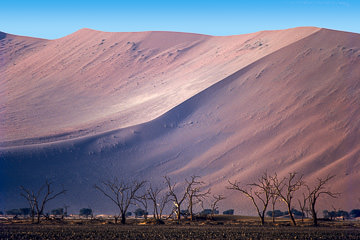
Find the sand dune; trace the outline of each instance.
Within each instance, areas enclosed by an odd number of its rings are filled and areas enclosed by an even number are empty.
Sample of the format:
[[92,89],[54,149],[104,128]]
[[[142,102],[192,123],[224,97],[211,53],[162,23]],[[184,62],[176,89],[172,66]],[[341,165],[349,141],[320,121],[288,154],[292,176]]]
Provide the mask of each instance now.
[[[121,33],[107,33],[84,29],[63,38],[50,41],[8,35],[0,40],[3,48],[14,50],[3,53],[7,60],[1,67],[1,90],[1,140],[0,191],[4,193],[1,201],[9,208],[21,202],[16,186],[25,182],[34,186],[47,177],[59,180],[70,190],[66,199],[75,209],[87,205],[99,211],[108,211],[113,208],[91,186],[101,179],[115,175],[127,178],[142,178],[158,183],[165,173],[179,180],[193,174],[200,174],[214,193],[222,193],[228,196],[220,208],[236,208],[239,214],[254,214],[253,209],[248,208],[247,200],[225,189],[228,179],[246,182],[252,181],[265,171],[282,175],[294,170],[304,173],[307,181],[330,174],[337,174],[336,179],[331,186],[332,190],[342,192],[341,198],[333,202],[326,199],[321,203],[326,208],[335,207],[347,210],[358,206],[360,178],[358,157],[360,153],[359,117],[360,35],[317,28],[297,28],[280,31],[268,31],[236,36],[220,37],[167,32]],[[30,46],[26,51],[20,46]]]
[[[6,99],[0,103],[3,110],[0,132],[5,132],[0,141],[5,142],[33,138],[32,142],[41,137],[55,136],[50,141],[60,138],[70,138],[134,125],[154,119],[185,100],[252,62],[286,45],[319,30],[315,28],[301,28],[275,32],[262,32],[246,35],[226,37],[212,37],[203,35],[167,32],[117,33],[106,33],[87,29],[83,29],[63,38],[51,41],[39,40],[39,46],[33,51],[31,47],[26,53],[13,51],[11,59],[5,56],[6,64],[1,67],[1,74],[7,78],[1,83],[6,90],[0,99]],[[23,48],[35,40],[26,38],[16,45]],[[23,38],[10,36],[2,40],[5,45],[14,38],[19,39]]]

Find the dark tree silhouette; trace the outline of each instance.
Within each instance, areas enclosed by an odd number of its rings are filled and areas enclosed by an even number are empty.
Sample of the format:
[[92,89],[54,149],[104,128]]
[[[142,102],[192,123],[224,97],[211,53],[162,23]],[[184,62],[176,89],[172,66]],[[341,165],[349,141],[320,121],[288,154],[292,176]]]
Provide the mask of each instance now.
[[261,220],[261,224],[264,225],[265,223],[265,213],[271,197],[271,192],[272,188],[270,178],[267,174],[268,173],[264,173],[255,183],[247,184],[248,188],[244,187],[241,187],[240,182],[235,182],[233,183],[229,181],[230,187],[229,185],[228,189],[239,191],[251,200],[256,209],[259,216]]
[[218,207],[218,203],[223,200],[226,199],[223,195],[213,195],[212,198],[213,196],[213,200],[211,204],[211,218],[213,218],[215,213],[216,212]]
[[297,172],[292,172],[291,174],[290,172],[288,177],[284,177],[281,181],[278,178],[276,172],[274,177],[271,177],[272,181],[272,184],[276,191],[276,193],[279,197],[286,205],[293,225],[296,225],[296,222],[292,212],[292,201],[294,197],[295,192],[299,190],[301,188],[300,187],[304,185],[303,180],[302,182],[303,175],[298,176]]
[[201,188],[205,183],[202,181],[198,181],[197,179],[201,177],[197,176],[192,176],[191,175],[190,180],[185,179],[187,185],[186,189],[186,193],[188,202],[188,208],[190,216],[191,221],[192,220],[194,219],[193,207],[197,204],[202,204],[203,200],[210,194],[210,189],[209,189],[205,192],[201,192]]
[[[101,192],[115,204],[119,209],[121,217],[121,223],[124,224],[126,223],[126,214],[128,209],[130,205],[134,205],[136,200],[136,195],[137,191],[143,187],[146,181],[139,182],[135,181],[131,183],[126,183],[122,181],[118,181],[115,177],[111,182],[110,180],[101,182],[102,187],[98,185],[95,185],[95,188]],[[115,223],[117,223],[117,216],[115,216]]]
[[88,217],[93,215],[93,212],[91,208],[81,208],[79,211],[79,215],[81,216],[85,216],[87,219]]
[[174,211],[176,215],[176,219],[179,221],[180,221],[181,215],[181,206],[182,204],[185,200],[187,196],[187,190],[185,190],[180,193],[178,193],[175,189],[177,184],[176,181],[173,185],[171,182],[171,180],[168,176],[164,176],[168,189],[169,199],[173,202],[174,206]]
[[152,187],[151,183],[149,187],[147,190],[147,195],[149,199],[153,204],[153,208],[154,212],[153,215],[155,219],[160,220],[161,220],[163,211],[165,207],[169,201],[169,195],[168,193],[160,195],[161,189]]
[[37,223],[40,223],[41,216],[43,215],[44,209],[47,203],[60,195],[65,193],[67,191],[64,189],[60,190],[62,191],[55,192],[51,188],[52,183],[47,180],[46,180],[45,184],[41,186],[39,190],[37,191],[32,191],[28,189],[23,186],[20,186],[21,191],[21,196],[22,196],[28,201],[30,209],[31,209],[31,214],[32,222],[34,222],[34,216],[36,213],[37,217]]
[[302,215],[302,222],[304,222],[305,212],[307,212],[308,208],[307,210],[307,203],[308,199],[305,194],[304,192],[302,195],[302,199],[300,200],[299,198],[298,201],[300,210],[302,214],[301,217]]
[[140,195],[135,197],[135,206],[136,204],[139,208],[144,210],[144,214],[143,215],[145,220],[147,219],[148,213],[148,203],[149,197],[147,193],[146,192]]
[[352,209],[349,214],[351,218],[355,218],[360,217],[360,209]]
[[307,197],[309,202],[309,205],[310,213],[312,217],[314,226],[318,225],[316,208],[316,204],[319,197],[323,195],[327,195],[333,198],[336,198],[339,194],[340,193],[335,193],[330,191],[326,189],[325,185],[332,179],[336,176],[334,175],[329,175],[325,178],[318,178],[317,181],[316,185],[312,188],[307,185],[306,186],[308,193]]
[[276,194],[276,190],[272,184],[271,186],[270,195],[271,195],[270,197],[272,209],[271,214],[272,212],[271,218],[272,216],[272,222],[275,223],[275,206],[278,201],[279,196]]

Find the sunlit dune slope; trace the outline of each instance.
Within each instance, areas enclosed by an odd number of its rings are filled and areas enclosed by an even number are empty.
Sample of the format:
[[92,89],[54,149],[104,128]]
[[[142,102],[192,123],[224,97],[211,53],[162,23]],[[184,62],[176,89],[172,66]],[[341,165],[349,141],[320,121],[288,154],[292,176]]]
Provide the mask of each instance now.
[[[0,142],[7,142],[6,146],[15,144],[10,142],[16,140],[30,139],[30,143],[39,142],[40,137],[45,141],[51,141],[98,133],[146,122],[157,117],[199,92],[254,61],[284,46],[318,30],[314,28],[300,28],[283,31],[273,31],[226,37],[215,37],[193,34],[170,32],[108,33],[87,29],[83,29],[63,38],[50,41],[32,39],[9,35],[0,41],[6,51],[2,52],[4,61],[0,68],[1,80],[0,106],[1,112],[0,132],[5,133],[0,137]],[[8,51],[16,47],[21,51]]]
[[[220,53],[222,60],[217,62],[216,54],[207,52],[209,60],[203,65],[193,62],[194,73],[208,78],[196,81],[186,77],[174,80],[169,76],[167,85],[189,84],[185,91],[163,87],[164,105],[158,105],[152,98],[136,106],[145,111],[152,103],[160,115],[153,119],[156,115],[149,116],[142,112],[132,118],[146,116],[141,123],[111,131],[68,140],[61,140],[51,143],[43,143],[45,139],[29,139],[24,146],[18,141],[3,144],[0,169],[4,204],[11,206],[21,201],[16,186],[23,182],[36,186],[46,177],[55,179],[70,190],[66,200],[76,208],[86,204],[100,211],[110,211],[113,206],[93,189],[93,184],[110,176],[118,176],[127,179],[145,179],[159,184],[164,174],[180,181],[193,174],[201,176],[213,193],[224,194],[228,198],[220,205],[220,211],[230,207],[242,214],[254,214],[254,210],[249,207],[248,200],[227,190],[228,180],[239,180],[245,183],[253,181],[265,171],[271,174],[275,172],[282,176],[291,171],[303,172],[305,179],[309,184],[317,177],[323,177],[329,174],[336,174],[336,178],[330,185],[331,190],[343,193],[335,202],[328,199],[321,200],[322,209],[334,207],[349,210],[357,207],[360,194],[357,190],[360,185],[360,134],[359,130],[360,112],[360,35],[323,29],[303,28],[283,31],[267,32],[230,37],[216,37],[189,35],[204,40],[198,47],[228,41],[228,47],[238,41],[246,46],[246,38],[256,35],[255,39],[268,39],[268,49],[272,45],[273,51],[266,50],[265,44],[244,50],[243,57],[229,59]],[[169,91],[180,96],[175,100],[168,95]],[[226,77],[215,75],[222,70]],[[277,33],[284,38],[280,41],[276,38]],[[297,39],[289,40],[290,36],[297,35]],[[184,74],[193,74],[184,69]],[[121,125],[121,119],[115,122]],[[162,114],[168,108],[172,108]]]

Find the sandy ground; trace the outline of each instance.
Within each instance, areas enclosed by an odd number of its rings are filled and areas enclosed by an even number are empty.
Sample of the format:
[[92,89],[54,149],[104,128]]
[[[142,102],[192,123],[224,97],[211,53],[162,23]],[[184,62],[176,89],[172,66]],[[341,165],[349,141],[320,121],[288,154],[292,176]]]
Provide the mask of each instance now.
[[239,221],[235,220],[229,221],[216,221],[184,222],[179,225],[167,223],[166,225],[142,225],[130,224],[132,225],[109,224],[112,222],[98,221],[89,222],[85,221],[54,223],[48,222],[40,225],[34,224],[8,224],[0,223],[0,238],[9,239],[87,239],[335,239],[358,239],[360,231],[356,223],[352,222],[345,222],[341,223],[337,222],[322,222],[320,227],[313,227],[305,224],[296,227],[288,225],[285,222],[273,224],[269,223],[264,226],[259,225],[259,222],[254,222],[251,220],[241,220]]

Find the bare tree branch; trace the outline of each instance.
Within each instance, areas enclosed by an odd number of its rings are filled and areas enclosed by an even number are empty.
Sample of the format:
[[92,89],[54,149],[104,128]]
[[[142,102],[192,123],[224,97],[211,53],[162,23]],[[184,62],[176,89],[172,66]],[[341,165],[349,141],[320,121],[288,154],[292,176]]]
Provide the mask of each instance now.
[[196,180],[201,177],[195,175],[190,177],[190,180],[185,179],[185,180],[187,184],[186,192],[188,201],[188,208],[190,215],[190,219],[193,220],[194,218],[193,209],[194,205],[198,204],[202,204],[204,200],[210,193],[210,189],[209,189],[205,192],[201,192],[201,186],[205,184],[204,182]]
[[169,201],[169,194],[167,193],[160,196],[161,189],[159,188],[153,188],[151,184],[147,190],[147,195],[149,200],[150,199],[151,200],[153,204],[154,214],[154,218],[158,220],[161,220],[163,211],[165,207]]
[[276,190],[272,184],[271,187],[271,193],[270,191],[271,197],[272,213],[272,222],[275,223],[275,206],[278,201],[279,196],[276,194]]
[[222,195],[214,195],[212,196],[213,198],[213,202],[211,204],[211,218],[213,218],[215,213],[215,211],[217,211],[218,206],[217,206],[219,202],[225,199],[227,199]]
[[302,222],[304,222],[305,212],[307,212],[307,203],[308,199],[303,192],[302,197],[302,201],[299,199],[298,198],[299,207],[301,211],[302,215]]
[[[102,187],[98,185],[93,186],[102,193],[114,203],[119,209],[121,217],[121,223],[124,224],[126,223],[126,214],[129,206],[135,204],[136,198],[136,194],[140,188],[142,188],[147,181],[143,181],[139,182],[135,181],[131,183],[127,183],[120,181],[116,178],[112,181],[108,180],[101,183]],[[117,216],[115,216],[115,222],[117,222]]]
[[335,193],[330,191],[325,188],[325,186],[329,181],[335,177],[335,175],[328,175],[328,176],[323,179],[324,178],[318,178],[317,181],[316,185],[312,188],[311,188],[307,185],[306,184],[307,192],[307,198],[309,202],[309,206],[311,215],[313,219],[313,223],[316,227],[318,224],[317,220],[316,203],[319,197],[323,195],[327,195],[333,198],[339,197],[340,193]]
[[164,178],[166,182],[168,188],[168,192],[170,199],[174,204],[174,211],[176,215],[177,220],[180,221],[181,215],[181,206],[182,204],[185,200],[187,196],[187,191],[188,191],[187,187],[182,193],[176,193],[175,188],[177,184],[176,181],[173,185],[171,182],[171,180],[168,176],[164,176]]
[[[270,201],[272,188],[271,185],[270,178],[266,172],[254,183],[248,184],[246,185],[250,187],[249,188],[241,187],[240,182],[233,182],[229,181],[230,187],[229,185],[228,189],[235,190],[240,192],[250,199],[256,209],[257,212],[261,220],[262,225],[266,224],[265,223],[265,214],[269,201]],[[257,202],[260,201],[261,205]]]
[[290,217],[293,224],[294,225],[296,225],[296,222],[292,212],[292,201],[294,197],[295,192],[299,190],[301,186],[305,185],[304,184],[303,179],[302,181],[303,175],[299,176],[297,172],[292,172],[290,173],[289,173],[288,177],[284,177],[280,182],[279,180],[276,173],[275,173],[274,177],[271,178],[273,187],[275,188],[276,193],[279,197],[287,206]]
[[52,183],[47,180],[46,180],[45,184],[41,186],[37,192],[31,191],[27,189],[23,186],[19,186],[22,192],[20,194],[28,201],[31,211],[32,222],[34,222],[34,216],[36,212],[37,218],[37,223],[40,223],[41,216],[43,215],[44,209],[46,205],[46,203],[54,199],[60,195],[66,193],[66,192],[65,188],[58,192],[54,193],[54,192],[51,188]]

